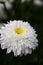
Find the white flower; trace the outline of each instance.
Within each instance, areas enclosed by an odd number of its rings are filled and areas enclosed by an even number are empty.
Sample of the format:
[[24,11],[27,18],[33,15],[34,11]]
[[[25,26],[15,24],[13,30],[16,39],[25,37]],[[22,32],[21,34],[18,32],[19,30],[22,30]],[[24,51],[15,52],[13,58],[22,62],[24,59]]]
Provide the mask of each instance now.
[[31,25],[27,22],[23,22],[22,20],[17,20],[19,21],[13,20],[15,21],[10,21],[10,23],[6,24],[5,23],[5,27],[4,25],[0,30],[0,34],[1,34],[0,40],[1,48],[3,49],[7,49],[7,53],[10,53],[12,50],[14,52],[14,56],[20,55],[25,54],[23,55],[30,54],[32,53],[32,49],[33,51],[38,45],[38,41],[36,37],[37,37],[36,31],[35,31]]
[[2,19],[6,19],[7,17],[6,13],[4,9],[4,4],[0,3],[0,21]]
[[41,0],[34,0],[34,4],[39,6],[43,6],[41,5],[43,4]]
[[7,10],[8,10],[12,9],[12,5],[10,1],[5,1],[5,6]]

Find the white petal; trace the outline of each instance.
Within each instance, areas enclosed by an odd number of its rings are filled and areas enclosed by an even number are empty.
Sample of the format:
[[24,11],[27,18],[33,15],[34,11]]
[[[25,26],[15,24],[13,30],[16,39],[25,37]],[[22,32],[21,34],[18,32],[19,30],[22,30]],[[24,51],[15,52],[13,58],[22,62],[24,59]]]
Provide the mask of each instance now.
[[12,49],[12,47],[8,47],[10,48],[7,48],[7,53],[10,53]]
[[32,52],[32,50],[27,48],[25,50],[25,55],[29,54],[27,53],[31,54]]

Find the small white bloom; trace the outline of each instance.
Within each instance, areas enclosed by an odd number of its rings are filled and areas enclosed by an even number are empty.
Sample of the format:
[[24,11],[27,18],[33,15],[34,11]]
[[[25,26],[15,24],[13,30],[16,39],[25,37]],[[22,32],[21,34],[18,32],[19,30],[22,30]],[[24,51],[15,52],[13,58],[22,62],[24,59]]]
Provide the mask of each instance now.
[[40,0],[34,0],[34,4],[40,6],[42,6],[42,1]]
[[1,48],[3,49],[7,49],[7,53],[10,53],[12,50],[14,52],[14,56],[20,55],[25,54],[23,55],[30,54],[32,53],[32,49],[33,51],[38,45],[38,41],[36,37],[37,37],[36,31],[35,31],[31,25],[27,22],[23,22],[22,20],[17,20],[19,21],[13,20],[15,21],[10,21],[10,23],[6,24],[5,23],[5,27],[4,25],[0,30],[0,34],[1,34],[0,40]]
[[4,4],[0,3],[0,21],[2,19],[6,19],[7,17],[6,13],[4,9]]
[[12,5],[10,1],[5,1],[5,6],[7,10],[8,10],[12,9]]

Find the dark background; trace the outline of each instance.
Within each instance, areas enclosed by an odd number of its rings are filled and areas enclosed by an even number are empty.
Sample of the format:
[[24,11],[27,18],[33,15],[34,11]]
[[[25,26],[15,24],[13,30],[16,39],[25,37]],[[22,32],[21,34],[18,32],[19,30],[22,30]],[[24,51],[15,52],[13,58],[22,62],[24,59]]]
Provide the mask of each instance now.
[[12,10],[8,11],[9,10],[6,10],[8,17],[9,18],[5,20],[3,19],[0,21],[3,23],[7,23],[7,21],[14,20],[20,20],[27,21],[33,26],[36,31],[38,35],[37,39],[38,37],[38,42],[39,46],[36,48],[37,49],[33,51],[31,55],[27,54],[29,55],[25,56],[23,55],[21,58],[20,56],[16,57],[14,55],[12,51],[10,54],[6,54],[6,49],[4,50],[2,50],[0,46],[0,65],[24,65],[37,64],[35,65],[39,64],[37,65],[43,65],[42,62],[43,64],[43,6],[37,6],[33,4],[33,0],[32,0],[29,2],[27,2],[21,3],[20,0],[14,0],[16,1],[12,3],[13,5],[13,6]]

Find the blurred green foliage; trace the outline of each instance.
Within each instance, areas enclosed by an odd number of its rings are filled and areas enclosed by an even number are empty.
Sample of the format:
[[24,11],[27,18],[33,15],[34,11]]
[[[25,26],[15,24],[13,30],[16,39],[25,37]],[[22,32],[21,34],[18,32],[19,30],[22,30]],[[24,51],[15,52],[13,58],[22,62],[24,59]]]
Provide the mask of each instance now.
[[[3,65],[27,65],[34,64],[43,65],[42,62],[43,64],[43,6],[39,7],[41,6],[37,6],[33,4],[33,0],[32,0],[29,2],[27,2],[21,3],[20,0],[14,0],[16,1],[12,3],[13,5],[13,9],[11,11],[7,11],[8,15],[8,19],[6,20],[10,21],[11,20],[16,20],[14,19],[19,20],[28,21],[35,29],[37,31],[38,37],[38,44],[39,44],[38,48],[35,48],[37,49],[33,51],[31,55],[27,54],[29,55],[25,56],[24,55],[21,57],[17,56],[19,57],[15,57],[11,51],[11,53],[6,55],[6,50],[2,50],[0,47],[0,64]],[[2,21],[5,23],[6,23],[6,21]]]

